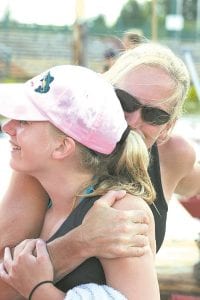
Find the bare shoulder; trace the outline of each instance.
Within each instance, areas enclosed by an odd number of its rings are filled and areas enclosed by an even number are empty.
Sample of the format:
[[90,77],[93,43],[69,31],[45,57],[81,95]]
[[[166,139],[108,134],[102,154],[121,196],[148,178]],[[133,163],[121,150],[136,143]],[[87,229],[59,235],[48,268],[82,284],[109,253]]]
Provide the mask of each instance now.
[[200,172],[196,170],[196,153],[191,141],[177,135],[172,135],[168,141],[158,147],[159,154],[160,158],[161,176],[165,194],[166,199],[171,199],[171,197],[174,192],[182,195],[186,195],[195,194],[199,189],[199,176]]
[[113,206],[114,208],[122,210],[131,210],[135,209],[148,210],[149,207],[147,203],[141,198],[137,196],[132,195],[127,193],[124,198],[115,202]]
[[158,146],[160,158],[165,161],[171,162],[172,164],[185,166],[187,168],[189,166],[193,166],[194,163],[196,159],[196,155],[195,150],[192,144],[192,142],[178,135],[172,135],[168,141],[167,142],[163,144]]

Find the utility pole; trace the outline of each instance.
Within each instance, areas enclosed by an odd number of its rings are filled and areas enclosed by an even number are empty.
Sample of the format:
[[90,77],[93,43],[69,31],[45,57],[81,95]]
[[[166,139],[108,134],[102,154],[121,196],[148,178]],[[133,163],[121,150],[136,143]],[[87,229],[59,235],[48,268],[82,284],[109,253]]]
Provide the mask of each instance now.
[[158,37],[157,19],[157,0],[152,0],[152,18],[151,23],[152,35],[152,39],[153,41],[157,41]]
[[76,8],[75,6],[76,13],[76,17],[73,30],[73,43],[72,47],[73,53],[73,64],[79,65],[86,66],[86,44],[87,30],[85,20],[85,9],[84,0],[76,0]]

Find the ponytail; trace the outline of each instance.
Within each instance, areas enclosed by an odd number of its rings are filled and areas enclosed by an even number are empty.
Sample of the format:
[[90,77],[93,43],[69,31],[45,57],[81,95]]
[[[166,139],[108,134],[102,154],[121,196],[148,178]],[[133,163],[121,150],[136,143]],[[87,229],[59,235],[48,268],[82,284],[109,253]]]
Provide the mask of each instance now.
[[115,167],[116,176],[125,177],[128,184],[128,180],[132,184],[131,190],[134,194],[134,195],[142,197],[147,203],[152,203],[155,198],[155,192],[148,173],[148,169],[150,157],[149,156],[148,150],[143,140],[139,134],[132,130],[131,130],[123,146],[123,150],[119,159],[116,163]]
[[[129,193],[135,196],[141,197],[148,203],[152,203],[155,198],[155,192],[148,173],[149,158],[149,154],[146,146],[143,140],[139,134],[134,131],[129,129],[128,136],[124,139],[119,142],[114,151],[111,155],[103,155],[93,152],[94,159],[86,160],[90,162],[90,167],[92,170],[92,165],[95,165],[91,162],[95,159],[98,163],[99,168],[94,176],[94,180],[92,184],[95,187],[93,192],[86,196],[94,196],[106,194],[105,193],[110,190],[115,190],[124,189]],[[86,148],[88,154],[92,155],[91,150]]]

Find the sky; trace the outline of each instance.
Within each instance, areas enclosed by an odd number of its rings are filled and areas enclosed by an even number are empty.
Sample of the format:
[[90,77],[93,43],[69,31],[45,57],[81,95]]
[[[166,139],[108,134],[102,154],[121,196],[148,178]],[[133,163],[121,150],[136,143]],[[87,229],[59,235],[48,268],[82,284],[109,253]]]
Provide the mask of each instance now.
[[[76,0],[0,0],[0,20],[4,16],[5,12],[9,7],[11,14],[11,18],[19,22],[26,23],[35,23],[43,25],[72,25],[74,22],[76,13],[75,6]],[[108,25],[111,25],[117,18],[123,5],[128,1],[126,0],[82,0],[84,3],[84,12],[85,18],[89,18],[94,17],[100,14],[104,15]]]

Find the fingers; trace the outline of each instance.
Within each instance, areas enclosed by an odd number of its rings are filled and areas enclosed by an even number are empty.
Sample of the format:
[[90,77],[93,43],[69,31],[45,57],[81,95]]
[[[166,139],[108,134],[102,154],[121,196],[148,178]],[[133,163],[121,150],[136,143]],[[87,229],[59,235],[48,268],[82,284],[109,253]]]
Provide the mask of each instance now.
[[149,245],[149,240],[147,236],[143,235],[136,235],[132,240],[130,247],[132,247],[139,248],[144,247]]
[[0,275],[1,279],[3,279],[6,283],[9,279],[9,273],[11,268],[12,262],[12,256],[11,251],[9,247],[6,247],[4,251],[4,262],[0,264]]
[[112,206],[115,202],[116,201],[121,199],[125,197],[126,193],[126,191],[124,190],[119,190],[117,191],[109,191],[99,199],[96,202],[96,203],[105,205],[106,206]]
[[131,247],[124,249],[120,249],[122,250],[118,252],[119,256],[119,257],[123,258],[128,257],[140,257],[144,255],[149,249],[149,247],[147,246],[143,247]]
[[43,257],[48,257],[50,261],[50,259],[49,254],[47,250],[46,244],[42,239],[38,239],[36,243],[36,250],[37,256],[38,258]]
[[7,281],[9,277],[9,276],[5,268],[3,263],[0,263],[0,275],[1,279],[4,279],[2,280]]
[[[123,236],[119,237],[116,238],[116,244],[117,242],[116,250],[119,247],[126,249],[130,247],[134,247],[138,248],[148,246],[149,244],[149,240],[148,236],[147,236],[143,234],[136,234],[138,235],[133,234],[131,237],[127,236],[125,239]],[[114,245],[111,246],[114,247]]]
[[9,273],[11,262],[12,264],[12,256],[11,251],[9,247],[6,247],[4,251],[4,258],[3,267],[6,272]]
[[118,212],[115,216],[113,220],[113,224],[116,224],[110,228],[109,223],[107,226],[107,232],[109,228],[110,231],[111,230],[117,234],[129,236],[134,234],[136,235],[140,234],[147,235],[149,230],[149,218],[148,214],[143,211],[137,210],[133,211],[134,210],[129,211],[116,211]]
[[[107,249],[109,252],[109,254],[105,255],[102,253],[96,257],[101,258],[105,258],[109,259],[118,258],[137,257],[139,257],[143,255],[149,251],[149,243],[144,240],[142,241],[146,244],[145,245],[140,247],[137,242],[136,246],[134,246],[134,242],[133,241],[131,246],[131,244],[125,245],[127,244],[121,244],[116,247],[116,245],[114,248],[114,246]],[[141,237],[137,238],[140,239],[140,238]],[[140,245],[140,242],[139,243]]]
[[149,231],[149,227],[148,224],[142,223],[136,223],[131,220],[131,218],[128,222],[126,218],[123,222],[123,218],[121,218],[115,219],[119,222],[114,226],[110,228],[109,226],[107,230],[109,230],[109,236],[112,233],[116,235],[115,238],[118,237],[130,238],[135,236],[138,235],[144,235],[144,236],[148,235]]
[[9,247],[6,247],[4,253],[4,260],[8,261],[9,262],[13,261],[12,260],[12,256],[11,251]]
[[4,271],[4,272],[9,274],[11,271],[13,263],[15,262],[21,257],[26,254],[31,254],[32,256],[33,251],[35,248],[36,240],[26,240],[19,244],[19,247],[16,247],[17,249],[18,250],[14,249],[13,254],[14,254],[12,258],[12,256],[11,249],[8,247],[5,248],[4,253],[4,258],[2,272]]
[[128,211],[124,211],[125,214],[126,212],[127,218],[131,218],[129,219],[134,223],[140,223],[149,224],[150,221],[149,218],[148,214],[145,211],[141,210],[132,210]]
[[[135,225],[135,231],[137,234],[138,235],[147,236],[149,233],[149,228],[147,224],[138,224],[140,223],[136,224]],[[138,227],[136,226],[138,225]]]
[[[117,191],[111,191],[107,192],[104,196],[102,196],[96,201],[94,205],[98,205],[101,204],[101,205],[109,207],[113,205],[115,202],[116,201],[120,200],[126,196],[126,191],[124,190],[121,190]],[[133,223],[144,223],[149,224],[149,219],[148,215],[145,211],[141,210],[134,210],[136,211],[130,210],[132,211],[126,211],[127,219],[131,219]]]
[[13,249],[12,248],[13,253],[13,257],[14,259],[19,256],[20,252],[21,254],[22,252],[28,243],[30,243],[30,241],[37,241],[35,240],[27,239],[23,241],[19,244]]
[[35,239],[27,241],[27,243],[23,246],[25,247],[21,250],[22,251],[17,254],[21,255],[29,255],[34,256],[33,252],[34,252],[36,245],[37,241],[38,240]]

